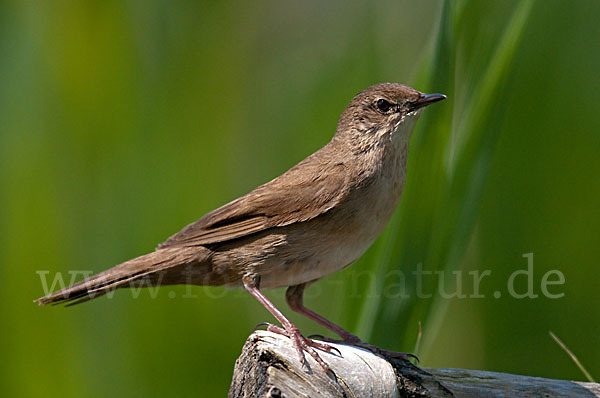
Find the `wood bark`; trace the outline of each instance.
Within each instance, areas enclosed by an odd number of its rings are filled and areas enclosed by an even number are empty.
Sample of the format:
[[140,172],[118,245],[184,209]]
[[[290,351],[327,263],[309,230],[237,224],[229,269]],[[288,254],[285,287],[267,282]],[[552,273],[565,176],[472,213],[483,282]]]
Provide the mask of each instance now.
[[336,377],[328,376],[310,356],[306,355],[309,366],[308,370],[302,366],[292,345],[287,337],[264,331],[257,331],[248,338],[236,363],[228,397],[270,397],[274,398],[309,397],[513,397],[600,397],[600,384],[539,378],[484,371],[457,369],[422,369],[406,361],[395,358],[383,358],[363,349],[341,344],[330,344],[340,350],[341,354],[320,352],[321,356],[334,372]]

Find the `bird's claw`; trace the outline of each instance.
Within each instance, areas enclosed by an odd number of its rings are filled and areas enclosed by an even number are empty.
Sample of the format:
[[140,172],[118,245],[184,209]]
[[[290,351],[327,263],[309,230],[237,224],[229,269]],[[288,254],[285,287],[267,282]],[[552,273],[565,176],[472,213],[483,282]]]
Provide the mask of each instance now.
[[265,325],[267,331],[283,335],[289,338],[292,342],[302,365],[306,370],[310,370],[304,354],[304,352],[308,353],[321,367],[326,373],[335,378],[335,374],[328,365],[324,362],[314,348],[330,353],[334,351],[341,356],[341,352],[336,347],[332,347],[331,345],[316,341],[311,338],[303,336],[296,327],[289,328],[289,330],[279,326],[265,322],[264,322],[256,326],[256,329]]
[[271,324],[267,322],[262,322],[258,324],[254,327],[253,331],[255,331],[262,327],[266,326],[268,330],[269,325],[270,327],[271,325]]
[[[346,337],[342,340],[338,340],[319,336],[321,340],[331,343],[343,344],[350,345],[365,349],[370,351],[377,355],[385,357],[396,358],[407,360],[414,359],[418,363],[420,362],[418,357],[414,354],[385,350],[373,345],[366,343],[361,340],[357,336],[351,335]],[[316,335],[311,335],[312,338]]]

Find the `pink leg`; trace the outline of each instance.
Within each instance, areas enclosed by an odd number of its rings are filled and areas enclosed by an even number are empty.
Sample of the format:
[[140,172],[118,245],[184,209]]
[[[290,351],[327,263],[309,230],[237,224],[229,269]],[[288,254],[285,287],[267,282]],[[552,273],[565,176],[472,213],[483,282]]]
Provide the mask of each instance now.
[[303,293],[308,284],[308,283],[288,287],[286,294],[286,300],[291,309],[296,312],[300,313],[315,321],[325,327],[331,330],[341,337],[342,337],[343,341],[348,343],[361,342],[359,338],[344,329],[311,310],[307,308],[303,305]]
[[304,352],[309,353],[315,360],[322,367],[326,373],[333,373],[327,364],[320,357],[313,347],[329,352],[334,348],[326,344],[316,342],[310,339],[305,337],[300,333],[298,328],[281,313],[259,289],[253,281],[248,278],[243,278],[244,287],[251,294],[282,324],[283,329],[275,325],[267,324],[267,330],[288,336],[292,341],[300,359],[304,366],[307,365]]
[[[311,310],[307,308],[303,305],[303,292],[309,283],[305,283],[289,287],[286,292],[286,300],[291,309],[308,317],[342,337],[342,342],[348,344],[367,349],[377,354],[383,354],[384,356],[395,357],[406,359],[410,357],[417,359],[415,355],[384,350],[364,342],[356,336]],[[332,339],[325,338],[321,339],[330,342],[341,342]]]

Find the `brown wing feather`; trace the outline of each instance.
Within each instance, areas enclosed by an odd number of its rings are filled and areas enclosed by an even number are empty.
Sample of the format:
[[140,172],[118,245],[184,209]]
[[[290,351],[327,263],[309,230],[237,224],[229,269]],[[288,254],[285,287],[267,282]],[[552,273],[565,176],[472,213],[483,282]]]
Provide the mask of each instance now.
[[215,244],[247,236],[271,228],[309,220],[328,211],[344,198],[347,192],[345,181],[347,174],[344,164],[333,160],[326,146],[279,177],[257,188],[251,192],[207,214],[199,220],[189,225],[158,246],[160,248],[175,246],[191,246]]

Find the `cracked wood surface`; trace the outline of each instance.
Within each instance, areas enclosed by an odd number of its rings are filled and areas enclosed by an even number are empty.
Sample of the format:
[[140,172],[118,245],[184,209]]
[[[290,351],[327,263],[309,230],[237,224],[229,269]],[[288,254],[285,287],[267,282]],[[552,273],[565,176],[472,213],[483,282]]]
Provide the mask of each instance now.
[[335,379],[327,376],[313,359],[308,355],[309,371],[303,368],[294,349],[286,337],[265,331],[257,331],[248,338],[236,363],[228,397],[428,397],[600,397],[600,384],[548,379],[474,370],[454,369],[421,369],[406,361],[393,358],[382,358],[366,350],[341,344],[331,344],[340,350],[341,354],[320,352],[321,356],[329,365],[336,375]]

